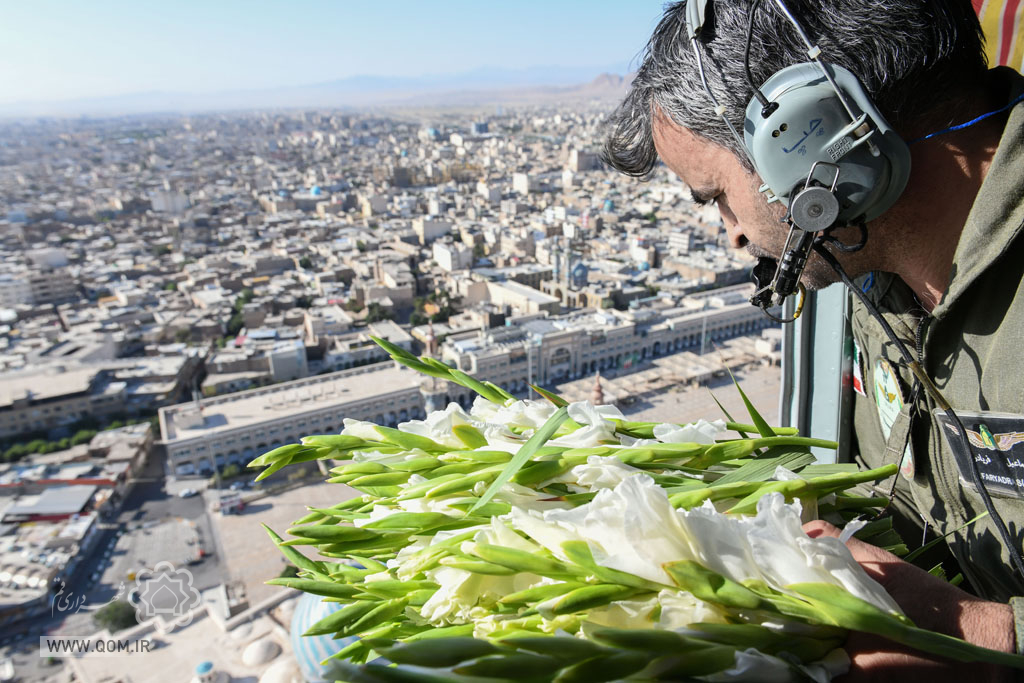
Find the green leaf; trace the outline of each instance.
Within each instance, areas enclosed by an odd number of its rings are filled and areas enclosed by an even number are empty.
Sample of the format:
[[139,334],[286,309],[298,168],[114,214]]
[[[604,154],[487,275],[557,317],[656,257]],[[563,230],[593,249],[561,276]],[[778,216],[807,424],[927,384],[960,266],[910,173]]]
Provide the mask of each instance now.
[[517,574],[517,570],[500,565],[479,560],[455,556],[449,556],[441,559],[439,564],[449,567],[466,571],[477,574],[500,576],[509,576]]
[[492,385],[478,380],[467,373],[457,369],[452,368],[450,371],[450,376],[453,381],[477,393],[484,398],[494,403],[501,404],[512,396]]
[[375,343],[386,351],[393,359],[397,360],[400,358],[420,362],[416,356],[403,348],[391,343],[390,341],[371,335],[370,339]]
[[979,514],[961,526],[948,532],[948,533],[935,539],[907,554],[903,559],[907,562],[912,562],[918,557],[932,547],[944,542],[946,538],[961,531],[987,516],[987,511]]
[[358,488],[397,485],[407,482],[412,473],[398,471],[400,472],[388,472],[377,474],[361,475],[351,480],[347,483],[354,488]]
[[262,467],[282,459],[287,459],[295,453],[302,450],[306,447],[301,444],[286,444],[265,453],[255,458],[248,463],[246,467]]
[[483,505],[489,502],[501,487],[513,477],[519,470],[557,430],[568,418],[567,407],[561,407],[550,417],[520,449],[499,475],[491,484],[484,494],[470,510],[470,514]]
[[583,661],[562,670],[554,680],[554,683],[598,683],[625,678],[643,669],[649,661],[647,654],[636,652],[618,652],[607,656],[597,657]]
[[449,637],[438,640],[423,640],[416,642],[399,643],[390,648],[378,648],[379,652],[389,660],[397,664],[414,665],[435,668],[453,666],[465,661],[496,653],[499,649],[487,641],[470,637]]
[[453,434],[468,448],[472,450],[485,447],[489,445],[487,440],[481,432],[474,426],[467,424],[453,426]]
[[396,445],[406,450],[412,450],[419,449],[429,453],[440,453],[447,452],[453,449],[438,443],[427,437],[384,426],[375,425],[374,429],[381,434],[383,439],[388,442]]
[[443,513],[435,512],[398,512],[363,525],[363,529],[410,529],[420,531],[427,531],[457,520]]
[[459,625],[446,627],[432,628],[404,639],[404,642],[414,642],[422,640],[431,640],[464,636],[471,636],[474,630],[474,624]]
[[635,595],[641,590],[628,586],[609,584],[599,584],[586,586],[575,589],[565,595],[549,600],[537,609],[545,609],[556,615],[575,613],[606,605],[614,601],[626,599]]
[[378,607],[378,603],[371,601],[356,601],[327,616],[310,626],[302,635],[310,636],[334,634],[341,631]]
[[578,540],[562,542],[562,550],[571,561],[585,569],[599,579],[606,582],[656,592],[662,589],[671,587],[638,576],[600,565],[595,561],[586,541]]
[[582,638],[559,636],[514,635],[501,639],[501,644],[520,650],[525,650],[574,662],[602,655],[612,654],[609,650]]
[[569,405],[569,402],[554,393],[535,385],[531,384],[529,386],[536,392],[557,407],[565,407]]
[[500,565],[522,572],[527,572],[549,577],[574,576],[579,573],[557,559],[543,556],[518,549],[499,545],[483,543],[474,543],[468,546],[463,546],[463,551],[478,557],[484,561]]
[[322,576],[327,577],[327,573],[326,569],[321,562],[312,560],[293,548],[283,546],[284,539],[277,534],[269,527],[265,524],[261,524],[267,532],[286,558],[295,566],[299,568]]
[[393,619],[398,616],[403,614],[408,603],[406,599],[394,599],[379,603],[370,602],[371,605],[375,605],[373,609],[363,614],[354,622],[344,627],[340,632],[342,636],[355,635]]
[[546,584],[525,589],[514,593],[508,594],[499,599],[499,603],[512,605],[517,604],[531,604],[544,601],[559,596],[586,585],[582,583],[572,582],[561,582],[552,584]]
[[265,581],[270,585],[281,585],[308,593],[329,597],[344,598],[350,599],[361,589],[355,585],[324,581],[287,577],[281,577]]
[[709,389],[709,393],[719,408],[725,416],[728,422],[736,426],[732,427],[732,429],[740,434],[743,438],[747,438],[747,434],[743,430],[736,428],[740,426],[735,422],[734,419],[721,402],[717,398],[713,392]]
[[963,662],[980,662],[1024,669],[1024,656],[989,650],[947,635],[918,628],[908,623],[905,616],[898,618],[851,594],[841,587],[830,584],[804,583],[787,587],[802,596],[821,611],[827,613],[837,623],[846,628],[881,636],[924,652]]
[[552,675],[560,669],[562,665],[558,660],[550,657],[526,653],[515,652],[506,654],[496,654],[484,657],[453,667],[453,673],[471,677],[508,679],[529,678],[542,676],[547,677]]
[[309,525],[289,528],[286,532],[293,536],[325,542],[345,542],[376,538],[379,534],[373,531],[350,526],[336,525]]
[[709,675],[729,669],[735,666],[735,648],[727,646],[713,646],[677,655],[667,655],[652,661],[645,671],[658,680],[692,680],[692,677]]
[[692,648],[687,639],[674,631],[659,629],[623,629],[604,627],[590,627],[585,630],[588,639],[617,649],[638,650],[656,653],[678,653]]
[[779,446],[771,448],[763,455],[744,464],[713,482],[712,487],[735,482],[746,482],[767,481],[773,477],[778,466],[782,466],[795,471],[815,461],[815,457],[805,448]]
[[335,434],[337,435],[313,435],[302,437],[302,443],[309,446],[326,447],[341,451],[348,451],[367,446],[367,442],[363,438],[350,435]]
[[756,609],[762,605],[762,598],[742,585],[727,578],[693,561],[684,560],[663,565],[664,569],[678,586],[706,602],[736,609]]
[[754,407],[727,365],[726,368],[736,388],[740,395],[752,421],[757,428],[759,434],[763,437],[767,437],[776,436],[776,434]]

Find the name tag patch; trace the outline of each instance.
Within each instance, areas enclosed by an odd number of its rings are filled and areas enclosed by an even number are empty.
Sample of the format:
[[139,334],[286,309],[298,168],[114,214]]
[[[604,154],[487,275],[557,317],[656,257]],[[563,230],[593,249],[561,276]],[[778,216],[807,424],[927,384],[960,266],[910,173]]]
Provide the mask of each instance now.
[[982,482],[990,493],[1019,498],[1024,498],[1024,416],[992,413],[977,413],[957,412],[967,431],[967,440],[970,445],[970,453],[965,449],[958,426],[941,411],[936,409],[933,413],[954,456],[962,483],[974,489],[971,467],[971,457],[977,465]]

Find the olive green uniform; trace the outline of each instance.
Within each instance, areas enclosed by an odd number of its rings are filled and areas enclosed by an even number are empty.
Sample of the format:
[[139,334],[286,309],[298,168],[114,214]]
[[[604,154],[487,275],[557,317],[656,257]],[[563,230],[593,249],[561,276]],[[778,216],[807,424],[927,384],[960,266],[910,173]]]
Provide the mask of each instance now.
[[[1024,102],[1011,109],[999,146],[969,215],[956,250],[951,280],[941,301],[928,315],[905,283],[893,274],[877,273],[867,294],[921,364],[954,410],[1018,415],[1024,431],[1024,164]],[[905,472],[875,487],[885,495],[896,484],[895,508],[904,516],[949,537],[949,546],[971,584],[981,597],[1002,602],[1024,594],[1024,578],[1016,573],[992,520],[986,517],[963,530],[957,530],[986,509],[978,492],[963,483],[952,452],[932,411],[938,408],[924,390],[913,400],[913,377],[880,326],[854,298],[851,323],[858,352],[855,357],[863,377],[867,396],[855,394],[853,417],[856,459],[867,468],[902,461],[903,435],[908,434],[913,458],[903,463]],[[899,377],[906,405],[889,429],[884,426],[873,384],[883,357]],[[1014,495],[991,495],[994,505],[1006,524],[1020,552],[1024,553],[1024,499]],[[993,71],[993,82],[1005,87],[1007,104],[1024,91],[1024,77],[1003,66]],[[1024,601],[1013,600],[1020,635]]]

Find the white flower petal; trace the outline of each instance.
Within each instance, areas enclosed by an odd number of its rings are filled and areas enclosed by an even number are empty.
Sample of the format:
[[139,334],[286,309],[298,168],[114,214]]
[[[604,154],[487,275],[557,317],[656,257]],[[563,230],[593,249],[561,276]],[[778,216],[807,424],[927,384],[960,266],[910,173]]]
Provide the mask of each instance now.
[[725,421],[717,420],[710,422],[700,419],[695,423],[686,425],[666,424],[654,425],[653,432],[655,438],[664,443],[695,443],[707,445],[714,444],[720,432],[725,430]]

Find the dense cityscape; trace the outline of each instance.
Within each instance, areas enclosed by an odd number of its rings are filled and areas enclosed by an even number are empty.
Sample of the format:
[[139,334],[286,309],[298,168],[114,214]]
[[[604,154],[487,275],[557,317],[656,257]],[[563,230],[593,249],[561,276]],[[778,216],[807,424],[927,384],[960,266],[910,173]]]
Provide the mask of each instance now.
[[[297,641],[293,618],[311,618],[295,592],[263,583],[290,569],[259,530],[259,522],[285,527],[309,506],[335,504],[340,486],[324,486],[325,466],[305,462],[253,485],[252,458],[307,435],[337,433],[347,417],[393,426],[474,397],[467,389],[430,381],[391,361],[371,336],[437,359],[522,397],[535,397],[530,384],[556,390],[569,399],[613,404],[638,419],[683,420],[717,416],[704,386],[726,383],[727,370],[747,375],[751,394],[777,395],[779,329],[748,302],[750,259],[728,249],[717,209],[693,204],[686,186],[662,166],[645,183],[605,168],[599,153],[609,104],[596,101],[577,105],[351,112],[303,111],[29,120],[0,123],[0,613],[2,655],[22,680],[186,680],[197,663],[196,680],[317,681],[316,663],[331,653]],[[40,636],[125,632],[158,634],[158,649],[135,658],[43,658],[36,649]],[[189,620],[173,628],[161,627],[157,600],[140,589],[161,562],[188,569]]]

